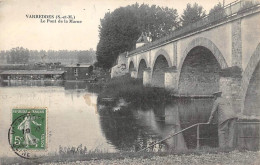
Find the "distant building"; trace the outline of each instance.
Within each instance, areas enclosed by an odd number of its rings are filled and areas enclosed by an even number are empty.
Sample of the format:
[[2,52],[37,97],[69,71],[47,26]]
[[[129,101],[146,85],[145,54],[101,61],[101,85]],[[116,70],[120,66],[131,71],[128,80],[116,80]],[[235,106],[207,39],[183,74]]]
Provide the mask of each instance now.
[[[115,64],[111,69],[111,78],[112,78],[124,75],[129,72],[127,65],[128,52],[124,52],[124,53],[119,54]],[[150,42],[152,40],[148,37],[142,32],[141,36],[140,36],[136,42],[136,48],[141,47],[146,44]]]
[[64,75],[64,79],[67,80],[83,80],[89,78],[93,71],[93,67],[92,65],[82,64],[73,64],[71,65],[66,65],[64,68],[65,72]]
[[141,35],[136,42],[136,48],[140,47],[150,42],[148,37],[145,35],[144,35],[143,31]]
[[127,58],[128,52],[123,52],[125,53],[122,53],[117,57],[116,64],[115,66],[111,68],[111,78],[120,76],[124,75],[128,72],[127,67]]
[[63,80],[63,77],[64,71],[60,70],[5,70],[0,73],[0,76],[3,81],[4,80]]

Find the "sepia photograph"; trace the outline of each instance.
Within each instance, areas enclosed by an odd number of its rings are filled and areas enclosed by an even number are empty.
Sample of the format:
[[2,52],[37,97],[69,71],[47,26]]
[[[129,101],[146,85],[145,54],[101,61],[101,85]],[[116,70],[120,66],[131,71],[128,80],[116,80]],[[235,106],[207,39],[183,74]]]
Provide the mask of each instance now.
[[152,165],[253,165],[260,164],[260,0],[56,0],[0,0],[0,165],[72,165],[100,165]]

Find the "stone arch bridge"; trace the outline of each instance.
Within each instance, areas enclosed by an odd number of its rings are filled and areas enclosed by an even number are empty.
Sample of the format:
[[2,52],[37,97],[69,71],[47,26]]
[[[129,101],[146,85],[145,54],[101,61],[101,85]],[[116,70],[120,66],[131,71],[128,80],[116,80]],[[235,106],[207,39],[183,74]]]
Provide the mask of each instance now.
[[[127,53],[126,64],[126,70],[130,73],[132,77],[143,79],[143,85],[150,86],[163,87],[171,91],[177,96],[194,97],[208,96],[220,89],[224,94],[231,94],[238,112],[245,109],[248,114],[257,113],[260,115],[260,111],[254,112],[256,109],[260,109],[259,103],[260,99],[259,93],[260,89],[260,68],[259,64],[260,58],[260,13],[259,2],[251,1],[255,4],[247,8],[243,7],[244,1],[237,1],[225,7],[221,17],[212,19],[210,15],[199,21],[174,32],[168,36],[151,43],[149,43],[137,49]],[[241,71],[237,77],[231,68],[239,68]],[[224,70],[230,73],[224,76],[219,73]],[[252,100],[257,104],[251,104]]]

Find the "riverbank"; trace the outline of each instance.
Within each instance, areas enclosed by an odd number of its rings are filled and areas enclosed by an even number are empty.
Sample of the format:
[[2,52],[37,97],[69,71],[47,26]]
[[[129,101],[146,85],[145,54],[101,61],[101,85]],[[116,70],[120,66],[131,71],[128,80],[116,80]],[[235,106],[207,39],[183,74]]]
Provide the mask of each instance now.
[[217,148],[206,148],[208,149],[193,150],[173,152],[143,152],[139,153],[135,152],[104,153],[88,152],[88,154],[82,154],[50,155],[37,159],[32,160],[28,159],[18,158],[1,158],[1,165],[10,164],[14,164],[18,162],[22,165],[31,164],[54,165],[65,164],[63,165],[80,164],[93,164],[91,165],[100,164],[137,165],[165,164],[198,165],[218,165],[227,164],[234,165],[232,164],[241,165],[253,165],[260,164],[260,151],[231,150],[225,149],[225,150]]
[[[242,152],[237,151],[233,151],[228,153],[221,152],[223,153],[214,153],[208,154],[206,153],[202,155],[191,154],[185,155],[187,154],[179,155],[158,156],[154,156],[150,158],[130,158],[111,160],[100,160],[82,161],[78,161],[71,163],[73,162],[51,163],[51,164],[55,165],[62,164],[67,165],[72,164],[83,165],[87,164],[96,165],[100,164],[133,165],[165,165],[169,164],[182,165],[218,165],[222,164],[229,165],[253,165],[260,164],[260,152],[254,152],[250,151]],[[50,164],[49,162],[45,165]]]
[[142,79],[137,79],[131,78],[129,74],[122,76],[111,79],[107,81],[103,84],[104,88],[102,90],[99,95],[99,100],[102,105],[102,99],[105,98],[110,98],[114,100],[124,99],[127,102],[132,103],[130,104],[140,105],[143,107],[149,107],[149,105],[163,102],[167,100],[167,98],[170,98],[170,92],[164,89],[165,88],[151,87],[147,87],[143,86],[143,84]]

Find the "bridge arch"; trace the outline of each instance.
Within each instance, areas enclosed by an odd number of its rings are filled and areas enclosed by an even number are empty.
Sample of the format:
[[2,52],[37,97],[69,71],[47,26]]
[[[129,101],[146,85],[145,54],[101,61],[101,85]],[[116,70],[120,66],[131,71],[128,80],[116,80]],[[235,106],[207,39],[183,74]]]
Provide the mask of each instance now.
[[129,66],[129,73],[132,73],[130,72],[135,70],[134,62],[132,61],[130,61]]
[[190,42],[184,51],[182,55],[182,57],[178,66],[180,66],[177,68],[181,69],[184,61],[186,58],[188,54],[191,50],[192,49],[198,46],[201,46],[206,48],[210,50],[215,57],[219,64],[220,64],[222,70],[223,69],[228,67],[228,66],[225,59],[220,51],[217,47],[212,41],[208,39],[203,37],[198,37],[200,38],[196,38]]
[[167,61],[169,67],[171,67],[172,66],[169,54],[167,53],[168,52],[163,49],[161,49],[159,50],[155,53],[154,59],[151,65],[152,67],[152,71],[153,71],[156,61],[159,55],[160,57],[160,55],[164,56],[164,57]]
[[138,67],[138,71],[137,78],[143,79],[143,73],[146,68],[147,68],[147,64],[148,64],[146,60],[142,58],[139,63]]
[[166,69],[172,66],[169,55],[168,54],[165,50],[161,49],[158,51],[157,51],[154,57],[154,61],[151,66],[153,66],[152,69],[152,85],[158,87],[164,87],[165,78],[165,74],[164,74]]
[[228,67],[227,63],[219,50],[213,42],[208,39],[200,37],[195,39],[189,43],[187,47],[183,53],[182,57],[178,66],[179,73],[178,78],[179,76],[178,83],[178,88],[179,94],[184,95],[190,96],[195,95],[195,96],[210,95],[215,91],[219,90],[219,74],[220,70]]
[[260,106],[260,102],[259,104],[260,96],[260,92],[259,94],[260,88],[260,43],[259,43],[250,59],[244,72],[243,73],[241,85],[242,106],[242,110],[244,114],[251,115],[260,115],[260,110],[259,112]]

